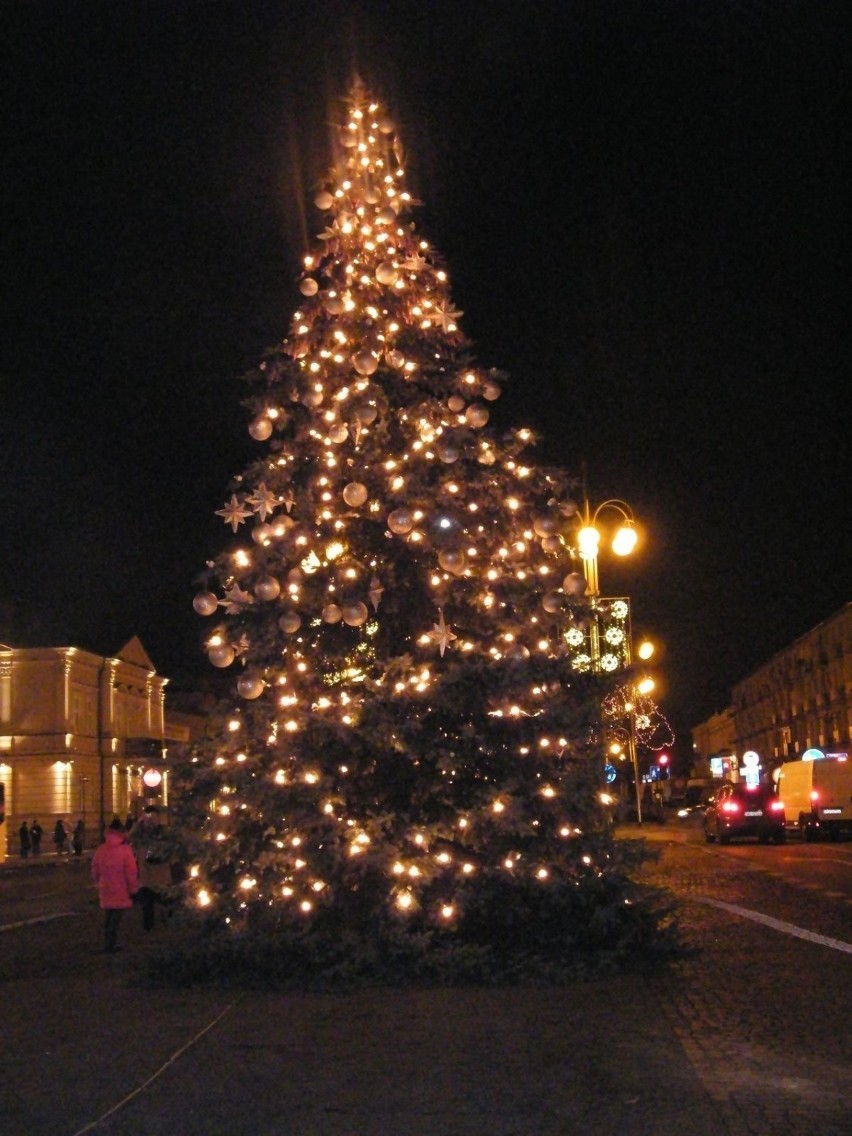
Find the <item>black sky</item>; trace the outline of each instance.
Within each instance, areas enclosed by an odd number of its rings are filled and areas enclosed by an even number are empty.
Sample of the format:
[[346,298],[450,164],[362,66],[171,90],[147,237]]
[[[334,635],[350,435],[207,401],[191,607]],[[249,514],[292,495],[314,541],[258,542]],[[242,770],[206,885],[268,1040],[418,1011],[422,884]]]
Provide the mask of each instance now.
[[647,536],[629,567],[600,559],[603,591],[632,596],[635,621],[665,643],[663,704],[684,742],[689,727],[726,705],[731,685],[850,599],[848,371],[848,17],[841,1],[561,0],[360,3],[8,0],[3,6],[2,338],[0,342],[0,642],[71,644],[109,652],[137,633],[164,675],[204,669],[199,622],[191,610],[194,577],[224,540],[218,509],[229,481],[251,454],[237,376],[287,332],[300,257],[320,228],[311,190],[329,167],[329,110],[356,70],[391,107],[400,126],[411,187],[423,202],[414,219],[446,258],[463,325],[481,363],[509,371],[512,386],[499,405],[502,423],[537,427],[543,458],[578,472],[586,461],[592,505],[613,496],[630,502]]

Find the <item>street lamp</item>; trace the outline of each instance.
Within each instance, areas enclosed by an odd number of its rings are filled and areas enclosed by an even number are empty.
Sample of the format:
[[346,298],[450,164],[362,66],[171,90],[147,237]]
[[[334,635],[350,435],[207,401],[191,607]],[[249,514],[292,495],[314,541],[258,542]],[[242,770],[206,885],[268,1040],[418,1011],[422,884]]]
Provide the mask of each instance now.
[[581,526],[577,538],[579,555],[582,560],[588,595],[593,598],[599,597],[598,564],[598,554],[601,537],[597,524],[600,514],[606,510],[618,511],[622,519],[611,543],[611,549],[616,555],[623,556],[629,555],[635,548],[638,537],[632,512],[626,503],[617,499],[610,499],[597,506],[592,514],[586,497]]
[[[609,511],[619,514],[620,520],[610,546],[615,555],[626,556],[634,551],[638,538],[633,512],[627,503],[619,499],[607,499],[591,511],[588,498],[584,493],[584,505],[577,540],[578,553],[582,562],[587,594],[594,609],[600,596],[598,569],[598,555],[601,539],[598,520],[602,513]],[[628,703],[628,719],[627,744],[634,775],[637,816],[637,822],[642,825],[641,784],[636,737],[634,707]],[[600,669],[600,638],[596,617],[590,629],[590,644],[593,669]],[[632,627],[628,625],[625,664],[630,667],[633,661]],[[638,649],[639,658],[647,659],[653,652],[653,645],[643,640]]]

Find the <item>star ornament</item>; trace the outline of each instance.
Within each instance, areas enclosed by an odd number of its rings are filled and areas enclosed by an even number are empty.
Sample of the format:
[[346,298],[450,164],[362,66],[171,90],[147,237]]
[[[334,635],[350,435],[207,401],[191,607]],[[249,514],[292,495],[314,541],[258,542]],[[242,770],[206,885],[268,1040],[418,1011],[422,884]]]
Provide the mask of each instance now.
[[457,639],[457,637],[446,623],[444,617],[442,609],[439,609],[439,621],[433,625],[432,630],[428,633],[428,637],[432,642],[438,646],[442,658],[446,649],[450,642]]
[[229,501],[222,510],[216,510],[216,515],[222,516],[227,524],[230,524],[234,533],[236,533],[239,525],[244,523],[246,519],[252,515],[252,510],[246,508],[240,501],[234,493]]
[[265,521],[267,516],[274,512],[277,502],[277,498],[274,492],[267,488],[263,481],[256,488],[252,495],[246,498],[246,504],[251,506],[260,518],[261,521]]
[[226,591],[226,596],[224,600],[219,600],[220,604],[229,615],[238,615],[248,606],[255,602],[252,595],[242,589],[235,583],[231,588]]

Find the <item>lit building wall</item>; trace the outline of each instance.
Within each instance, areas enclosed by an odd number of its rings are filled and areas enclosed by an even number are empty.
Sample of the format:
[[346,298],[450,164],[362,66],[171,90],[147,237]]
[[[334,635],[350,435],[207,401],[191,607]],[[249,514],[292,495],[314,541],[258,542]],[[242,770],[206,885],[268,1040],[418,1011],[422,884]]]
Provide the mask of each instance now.
[[[852,752],[852,603],[848,603],[839,611],[785,648],[733,688],[730,715],[733,723],[735,751],[740,758],[748,749],[757,752],[765,769],[770,769],[784,761],[798,759],[808,748],[818,748],[826,752]],[[693,738],[705,737],[707,722],[693,728]]]

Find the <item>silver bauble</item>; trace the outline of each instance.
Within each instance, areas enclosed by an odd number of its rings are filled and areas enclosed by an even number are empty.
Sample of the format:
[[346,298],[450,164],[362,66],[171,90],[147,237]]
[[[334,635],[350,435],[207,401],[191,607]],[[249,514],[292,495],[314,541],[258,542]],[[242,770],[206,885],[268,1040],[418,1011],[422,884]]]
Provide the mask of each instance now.
[[275,577],[267,575],[260,578],[255,585],[255,595],[262,601],[268,602],[277,598],[281,590],[280,583]]
[[228,645],[220,645],[209,649],[208,653],[208,657],[211,663],[218,668],[225,668],[231,665],[235,657],[235,653],[232,647]]
[[363,602],[358,601],[356,602],[344,604],[342,610],[342,617],[344,622],[350,626],[360,626],[364,624],[368,617],[368,610],[366,606]]
[[269,418],[262,416],[252,421],[249,425],[248,429],[251,436],[258,441],[265,441],[271,436],[273,429],[272,423]]
[[567,595],[578,596],[584,595],[586,591],[587,585],[584,575],[579,572],[574,572],[565,576],[562,586],[564,591]]
[[391,261],[384,261],[379,264],[376,270],[376,278],[380,284],[388,286],[393,285],[396,281],[399,275],[397,267]]
[[342,495],[346,504],[355,508],[359,507],[365,503],[368,497],[368,491],[366,486],[359,482],[351,482],[345,486]]
[[293,634],[301,627],[301,619],[297,612],[290,611],[285,613],[278,619],[278,624],[282,631],[288,634]]
[[469,405],[465,413],[465,418],[469,425],[475,428],[481,428],[487,424],[489,417],[489,411],[485,407],[477,403]]
[[388,519],[388,527],[394,534],[401,535],[408,533],[412,529],[414,522],[413,516],[410,510],[404,507],[400,507],[389,514]]
[[264,687],[264,683],[261,676],[248,672],[240,676],[237,682],[237,689],[239,693],[243,698],[251,700],[258,698],[262,694]]
[[196,594],[193,600],[193,608],[199,615],[206,616],[212,615],[217,609],[218,605],[218,600],[214,593],[207,591]]
[[356,353],[352,359],[352,363],[355,369],[360,375],[367,376],[373,374],[377,369],[378,365],[378,361],[371,351],[364,350]]

